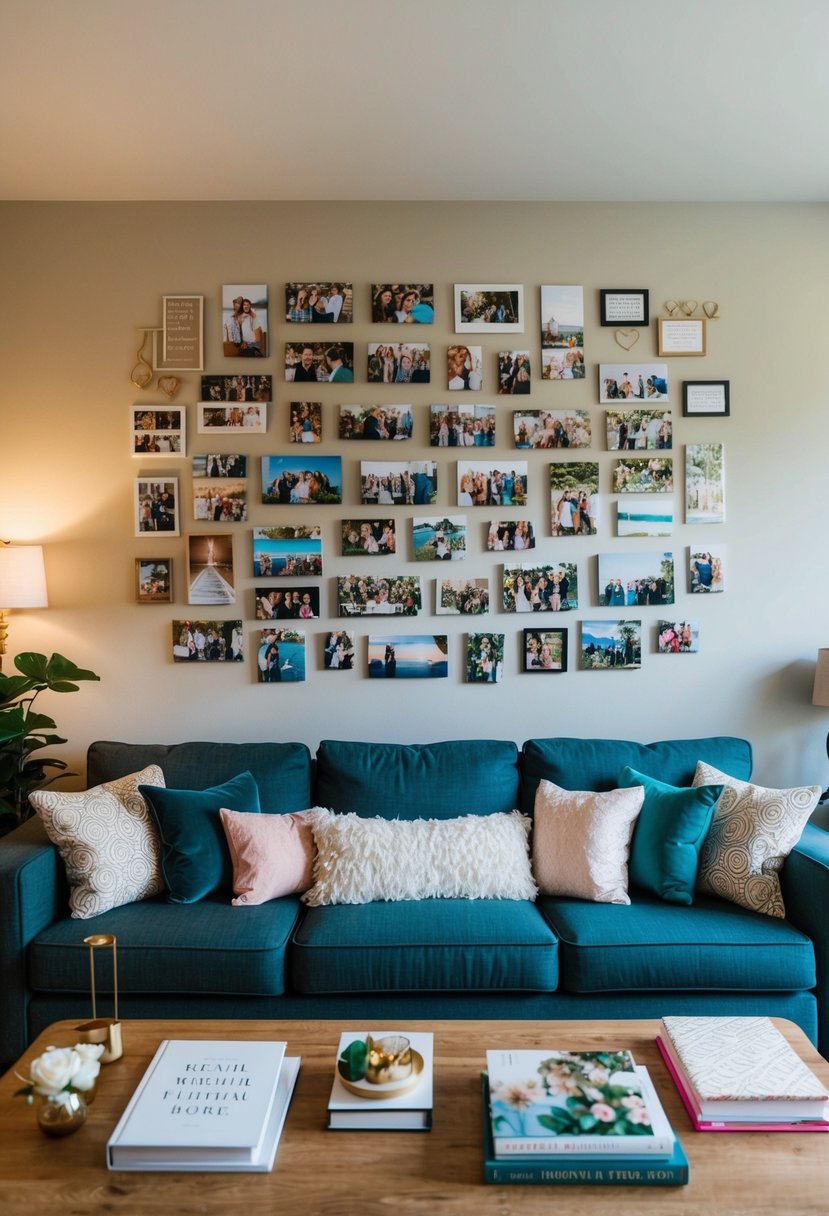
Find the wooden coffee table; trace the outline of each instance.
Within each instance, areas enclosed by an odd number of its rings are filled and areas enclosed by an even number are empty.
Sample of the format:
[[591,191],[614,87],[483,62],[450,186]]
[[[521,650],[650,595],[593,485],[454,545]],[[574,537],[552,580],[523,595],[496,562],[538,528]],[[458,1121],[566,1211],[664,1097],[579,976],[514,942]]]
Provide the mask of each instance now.
[[[824,1216],[829,1210],[829,1133],[695,1133],[656,1049],[654,1020],[583,1022],[400,1021],[393,1028],[435,1032],[434,1129],[429,1133],[327,1131],[327,1104],[340,1031],[381,1028],[355,1022],[146,1020],[123,1023],[124,1057],[104,1067],[87,1124],[64,1140],[49,1140],[37,1129],[33,1110],[12,1096],[20,1083],[11,1071],[0,1080],[0,1212],[5,1216],[58,1216],[121,1213],[125,1216],[353,1216],[509,1216],[557,1211],[587,1216],[648,1213],[652,1216]],[[493,1186],[482,1183],[480,1073],[488,1047],[571,1049],[629,1048],[648,1069],[689,1159],[691,1180],[686,1188]],[[113,1173],[105,1168],[105,1143],[157,1045],[164,1038],[286,1039],[289,1053],[302,1056],[301,1071],[272,1174]],[[25,1074],[27,1062],[49,1045],[67,1046],[75,1043],[75,1021],[55,1023],[34,1042],[15,1067]],[[776,1023],[810,1066],[829,1084],[829,1066],[791,1022]]]

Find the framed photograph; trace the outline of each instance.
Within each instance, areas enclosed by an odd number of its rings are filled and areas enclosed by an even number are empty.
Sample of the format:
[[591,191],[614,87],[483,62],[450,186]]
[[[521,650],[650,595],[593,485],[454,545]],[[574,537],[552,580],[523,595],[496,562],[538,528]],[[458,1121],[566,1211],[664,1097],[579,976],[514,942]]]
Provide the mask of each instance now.
[[130,408],[132,443],[132,454],[143,458],[179,456],[184,455],[186,444],[186,412],[183,408],[157,409],[135,405]]
[[612,469],[612,488],[614,493],[673,493],[673,457],[624,456]]
[[355,654],[355,635],[353,631],[338,630],[326,634],[323,663],[326,670],[349,670],[353,669]]
[[269,505],[309,505],[342,503],[342,461],[340,457],[321,456],[314,453],[310,462],[298,455],[285,455],[265,456],[261,457],[262,483],[262,503]]
[[377,461],[362,461],[360,465],[361,487],[361,502],[366,505],[386,506],[391,505],[430,505],[436,501],[438,472],[436,462],[432,460],[407,462]]
[[674,561],[672,552],[620,552],[598,555],[598,573],[599,605],[606,607],[645,606],[672,604],[674,600]]
[[466,559],[466,533],[467,523],[466,516],[445,516],[438,518],[424,518],[415,516],[412,520],[412,538],[413,560],[418,561],[457,561]]
[[607,410],[606,415],[606,424],[607,446],[609,451],[636,450],[666,450],[672,448],[672,411],[659,408],[641,409]]
[[642,327],[649,325],[649,291],[645,289],[600,289],[600,322],[602,326]]
[[172,654],[175,662],[218,662],[243,661],[244,655],[242,620],[193,619],[172,621]]
[[494,405],[462,404],[456,405],[431,405],[430,410],[430,444],[434,447],[492,447],[496,441],[496,414]]
[[580,380],[585,378],[584,344],[584,294],[582,286],[564,285],[548,285],[540,287],[542,364],[542,380]]
[[327,342],[288,343],[285,345],[284,364],[285,381],[299,383],[310,382],[318,384],[327,382],[352,383],[354,379],[354,344],[346,342]]
[[632,362],[599,365],[599,404],[621,405],[626,401],[632,408],[638,402],[669,401],[668,369],[666,364],[640,364]]
[[367,352],[367,378],[370,383],[401,384],[430,383],[431,356],[430,345],[422,343],[368,343]]
[[522,613],[532,612],[565,611],[579,608],[577,566],[573,561],[541,564],[505,565],[503,572],[503,584],[502,605],[504,611]]
[[690,547],[689,558],[690,592],[695,594],[722,593],[724,590],[726,547],[721,545],[704,548]]
[[663,509],[651,509],[649,503],[628,509],[617,502],[617,537],[652,537],[669,536],[673,534],[673,515],[672,508],[666,505]]
[[173,602],[172,585],[172,559],[168,558],[135,558],[136,602],[141,604],[160,603],[169,603]]
[[387,323],[432,324],[434,320],[434,284],[410,284],[386,283],[372,285],[372,322],[377,323]]
[[482,347],[454,344],[449,346],[447,353],[447,389],[454,391],[477,391],[483,388],[483,362]]
[[422,607],[420,576],[374,576],[342,575],[337,577],[337,603],[339,616],[370,615],[393,615],[416,616]]
[[220,479],[231,478],[245,478],[247,474],[247,456],[242,454],[225,454],[211,453],[194,455],[192,459],[192,474],[194,478]]
[[492,684],[501,682],[503,678],[503,668],[505,635],[500,633],[469,633],[467,637],[466,683]]
[[531,369],[530,352],[526,350],[500,351],[498,355],[499,383],[498,391],[499,395],[528,395],[531,390]]
[[323,570],[323,545],[320,527],[316,525],[302,526],[282,526],[253,529],[253,577],[321,577]]
[[480,615],[490,612],[489,582],[487,578],[469,578],[460,579],[436,579],[436,615]]
[[504,332],[524,332],[524,320],[523,286],[519,284],[454,284],[455,333],[469,332],[482,333],[493,331]]
[[203,338],[203,295],[164,295],[162,299],[162,328],[159,341],[154,342],[153,366],[156,370],[173,372],[182,371],[201,371],[204,365]]
[[290,405],[289,420],[289,439],[291,443],[310,444],[320,443],[322,435],[322,418],[321,403],[315,402],[301,402],[291,401]]
[[331,283],[286,283],[285,291],[286,321],[290,323],[322,323],[326,324],[349,323],[353,322],[353,284],[332,281]]
[[685,470],[686,474],[686,489],[685,522],[689,524],[719,524],[725,522],[725,460],[724,445],[719,443],[686,444]]
[[341,550],[342,556],[386,555],[396,552],[397,546],[395,519],[389,518],[381,519],[344,519],[341,524],[341,535],[342,539]]
[[286,683],[301,682],[305,680],[306,664],[305,659],[306,635],[303,630],[270,627],[261,631],[257,645],[257,666],[259,683]]
[[199,522],[241,523],[247,521],[247,483],[243,481],[222,480],[193,478],[193,505],[194,519]]
[[263,403],[233,406],[218,406],[200,402],[197,406],[197,431],[201,434],[233,433],[262,434],[267,431],[267,405]]
[[193,534],[188,537],[188,603],[198,605],[222,605],[235,603],[236,597],[233,556],[233,539],[230,533],[216,534]]
[[446,678],[448,674],[448,635],[409,635],[395,636],[384,635],[368,637],[368,678]]
[[535,548],[536,541],[533,524],[528,519],[493,521],[489,524],[486,546],[488,552],[513,551],[518,552]]
[[346,440],[407,440],[411,438],[413,426],[413,405],[382,404],[370,406],[340,405],[339,438]]
[[513,423],[514,445],[517,449],[580,448],[590,447],[592,443],[592,421],[587,410],[522,410],[513,412]]
[[582,620],[581,625],[581,670],[629,670],[641,667],[641,640],[642,624],[641,619],[628,620]]
[[667,318],[661,317],[657,319],[658,333],[658,352],[659,357],[670,356],[705,356],[707,352],[707,318]]
[[135,536],[153,535],[162,532],[168,535],[180,535],[178,497],[178,478],[136,478],[134,485],[134,506]]
[[485,506],[494,505],[525,506],[527,501],[528,475],[528,462],[507,459],[497,463],[493,459],[481,461],[458,460],[457,466],[458,506]]
[[699,649],[699,626],[697,621],[667,621],[659,620],[657,624],[657,647],[658,653],[665,654],[688,653],[697,653]]
[[284,590],[280,588],[255,587],[255,614],[257,620],[317,619],[320,615],[320,590],[318,586],[299,586]]
[[262,358],[269,356],[268,311],[268,290],[266,284],[230,284],[222,287],[222,328],[223,350],[225,357]]
[[272,399],[272,375],[207,375],[201,377],[201,397],[204,402],[259,402],[270,403]]
[[711,381],[683,381],[683,416],[730,416],[730,382],[726,380],[713,380]]
[[559,537],[569,536],[596,535],[600,519],[599,476],[599,464],[591,462],[563,462],[550,464],[551,522],[552,535]]
[[528,672],[566,672],[568,656],[568,630],[564,628],[551,630],[523,629],[523,671]]

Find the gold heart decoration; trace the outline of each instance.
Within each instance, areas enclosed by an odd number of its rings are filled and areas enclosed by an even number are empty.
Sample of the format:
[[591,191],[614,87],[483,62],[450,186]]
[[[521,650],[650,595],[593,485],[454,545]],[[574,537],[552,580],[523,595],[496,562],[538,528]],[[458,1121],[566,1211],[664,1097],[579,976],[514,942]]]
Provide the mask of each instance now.
[[696,311],[698,305],[696,300],[680,301],[680,308],[685,315],[689,317]]
[[678,310],[679,306],[676,301],[671,299],[666,301],[664,306],[666,311],[669,316],[673,316]]
[[615,330],[614,336],[617,343],[626,351],[630,351],[639,339],[640,335],[638,329],[625,328]]
[[719,306],[716,301],[706,301],[701,305],[706,316],[710,319],[716,318],[718,314]]
[[174,398],[178,392],[181,385],[181,380],[177,377],[172,375],[169,375],[158,378],[158,387],[170,401]]

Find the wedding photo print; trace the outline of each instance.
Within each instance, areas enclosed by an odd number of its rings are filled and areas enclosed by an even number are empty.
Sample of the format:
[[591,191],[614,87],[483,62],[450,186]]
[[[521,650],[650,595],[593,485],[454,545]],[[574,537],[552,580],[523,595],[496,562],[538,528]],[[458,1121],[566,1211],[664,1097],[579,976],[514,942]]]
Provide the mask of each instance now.
[[519,449],[585,448],[592,445],[592,424],[589,413],[583,410],[524,410],[513,412],[514,446]]
[[285,287],[285,320],[290,323],[351,323],[353,319],[353,287],[351,283],[334,282],[332,283],[287,283]]
[[584,343],[584,294],[582,286],[562,285],[549,285],[540,287],[542,366],[542,378],[546,380],[579,380],[585,378]]
[[624,410],[607,410],[606,417],[607,448],[611,451],[620,450],[663,450],[672,448],[672,412],[659,409],[626,409]]
[[606,404],[621,400],[655,400],[668,401],[669,395],[667,363],[641,364],[627,363],[599,364],[599,378],[600,404]]
[[323,570],[322,559],[322,538],[319,526],[283,526],[253,529],[253,577],[296,577],[320,576]]
[[448,635],[437,635],[373,636],[368,637],[368,678],[446,678],[448,674]]
[[430,460],[409,462],[375,461],[363,461],[360,466],[361,486],[361,502],[366,505],[422,505],[435,503],[437,493],[437,462]]
[[416,616],[422,605],[420,576],[414,575],[380,576],[368,575],[339,575],[337,579],[337,596],[338,616],[369,615],[378,614]]
[[265,433],[267,426],[267,405],[262,403],[234,406],[217,406],[206,403],[197,403],[197,431],[202,434],[227,433],[237,434],[241,430],[251,434]]
[[372,285],[372,322],[377,323],[433,324],[434,320],[434,284],[408,284],[386,283]]
[[586,670],[627,670],[641,667],[641,620],[583,620],[581,624],[581,669]]
[[492,461],[475,461],[459,460],[457,470],[458,506],[516,505],[525,507],[527,499],[528,462],[524,461],[507,461],[503,466],[494,467]]
[[268,356],[268,290],[266,284],[241,285],[235,284],[222,286],[222,326],[223,352],[226,357],[250,357],[263,358]]
[[370,406],[350,405],[340,405],[339,410],[339,438],[343,440],[390,440],[397,441],[410,439],[412,434],[413,420],[412,405],[383,404]]
[[673,552],[621,552],[598,555],[598,572],[599,604],[604,607],[645,606],[672,604],[674,600],[674,565]]
[[456,405],[431,405],[430,410],[430,444],[434,447],[485,447],[494,446],[496,439],[496,415],[494,406],[477,404],[460,404]]
[[202,375],[201,380],[201,399],[205,402],[227,402],[231,403],[250,402],[260,402],[269,403],[272,399],[272,375]]
[[587,535],[595,535],[600,521],[600,513],[598,487],[599,483],[599,464],[591,462],[564,462],[550,464],[551,528],[553,537]]
[[218,662],[243,661],[244,655],[242,620],[225,620],[187,619],[172,621],[172,655],[175,662],[203,661]]
[[527,613],[531,612],[566,611],[579,608],[577,564],[572,562],[560,562],[541,565],[526,564],[517,566],[504,565],[502,607],[505,612]]
[[355,635],[354,631],[336,630],[326,635],[323,658],[324,668],[328,670],[349,670],[353,669],[355,654]]

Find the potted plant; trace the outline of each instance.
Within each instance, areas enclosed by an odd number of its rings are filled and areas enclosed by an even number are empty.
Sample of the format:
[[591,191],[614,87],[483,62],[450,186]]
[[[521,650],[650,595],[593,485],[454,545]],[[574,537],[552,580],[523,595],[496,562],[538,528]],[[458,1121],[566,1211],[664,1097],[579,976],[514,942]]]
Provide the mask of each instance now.
[[46,787],[62,777],[72,776],[63,760],[39,755],[41,749],[67,741],[53,732],[57,724],[49,717],[33,709],[36,699],[42,691],[69,692],[78,691],[78,681],[98,681],[99,677],[94,672],[82,669],[60,654],[45,655],[27,651],[15,657],[14,664],[20,674],[8,676],[0,672],[0,834],[10,831],[30,817],[29,793]]

